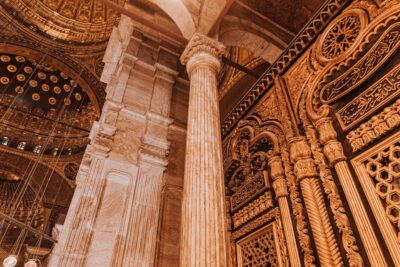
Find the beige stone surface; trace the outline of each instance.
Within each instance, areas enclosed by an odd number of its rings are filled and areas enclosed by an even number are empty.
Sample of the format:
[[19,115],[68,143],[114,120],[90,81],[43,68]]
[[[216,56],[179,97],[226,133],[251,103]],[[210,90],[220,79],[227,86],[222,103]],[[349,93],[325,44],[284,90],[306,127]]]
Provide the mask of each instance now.
[[182,208],[181,235],[181,245],[180,266],[227,266],[226,230],[224,181],[223,176],[222,149],[220,131],[219,110],[216,75],[220,66],[219,59],[224,50],[223,46],[219,43],[200,34],[195,34],[181,57],[182,62],[186,64],[190,78],[190,85],[189,108],[186,147],[185,169]]

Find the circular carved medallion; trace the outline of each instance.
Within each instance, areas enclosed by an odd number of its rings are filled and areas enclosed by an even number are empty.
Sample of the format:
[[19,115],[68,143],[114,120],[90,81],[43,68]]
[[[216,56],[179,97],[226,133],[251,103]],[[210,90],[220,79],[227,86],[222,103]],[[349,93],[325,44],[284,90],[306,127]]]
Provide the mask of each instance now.
[[349,49],[359,35],[361,27],[361,22],[359,17],[351,15],[343,18],[334,25],[329,31],[323,41],[322,50],[322,55],[328,59],[332,59],[337,57],[341,55]]
[[326,63],[335,60],[340,60],[356,46],[354,45],[361,33],[368,23],[368,16],[363,10],[357,9],[353,9],[344,13],[333,21],[319,38],[316,48],[316,55],[318,60],[322,63]]
[[67,178],[71,180],[75,180],[77,174],[79,169],[79,166],[75,163],[69,163],[65,166],[64,171],[64,173]]

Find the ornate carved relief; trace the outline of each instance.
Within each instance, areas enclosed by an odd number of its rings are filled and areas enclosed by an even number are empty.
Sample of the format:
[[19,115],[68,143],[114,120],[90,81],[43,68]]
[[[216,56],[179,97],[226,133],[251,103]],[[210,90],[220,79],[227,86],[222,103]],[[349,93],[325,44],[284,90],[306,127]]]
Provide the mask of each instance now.
[[396,262],[400,256],[400,203],[400,185],[398,181],[400,177],[400,141],[399,143],[400,134],[398,133],[391,137],[352,160],[356,173],[370,205],[380,230],[392,256]]
[[363,92],[336,113],[336,116],[343,130],[349,129],[351,127],[355,125],[359,122],[364,118],[372,113],[384,105],[389,101],[399,96],[400,94],[400,65],[398,65],[393,69],[381,79]]
[[353,152],[358,151],[385,134],[397,128],[400,124],[400,98],[394,104],[384,109],[379,115],[373,116],[370,120],[365,123],[361,124],[358,128],[348,133],[346,137],[351,145]]
[[281,266],[282,264],[279,255],[279,248],[276,241],[277,238],[274,232],[276,231],[274,225],[270,224],[261,230],[250,236],[238,242],[238,266],[243,267],[252,267],[275,266]]
[[[329,200],[331,212],[332,212],[335,220],[335,223],[340,232],[342,237],[342,241],[346,254],[348,260],[351,266],[363,266],[363,260],[360,254],[352,228],[350,226],[350,221],[338,191],[337,185],[334,181],[331,171],[321,150],[321,145],[318,140],[316,130],[313,126],[308,118],[307,119],[304,103],[304,101],[301,101],[300,109],[300,117],[305,128],[305,132],[310,144],[311,150],[318,168],[324,191],[327,195]],[[331,128],[327,126],[323,127],[322,135],[324,142],[331,140],[331,138],[336,139],[336,134],[331,133]],[[344,160],[343,153],[334,153],[328,160],[333,163],[339,159]],[[340,151],[342,151],[340,143]],[[332,153],[326,153],[329,155]]]
[[366,33],[355,51],[344,60],[337,63],[329,68],[322,74],[323,78],[321,81],[317,81],[316,89],[309,95],[308,108],[312,108],[314,112],[318,112],[322,104],[331,104],[354,89],[369,78],[378,69],[395,53],[400,44],[400,14],[396,14],[383,21],[375,22],[367,34]]
[[376,193],[382,200],[383,205],[385,208],[386,215],[391,222],[398,233],[400,232],[400,187],[397,181],[400,177],[400,143],[396,142],[384,150],[382,150],[375,155],[368,158],[363,162],[367,172],[375,185],[375,189]]
[[232,239],[235,240],[239,239],[239,238],[244,236],[254,230],[272,221],[276,216],[279,213],[278,208],[274,208],[276,209],[271,210],[266,213],[265,213],[248,223],[239,228],[232,233]]
[[272,197],[271,196],[271,192],[267,191],[255,200],[246,205],[245,207],[234,213],[233,217],[232,215],[233,223],[234,227],[236,228],[252,219],[258,215],[272,207],[273,207]]
[[267,158],[267,154],[272,154],[275,146],[269,135],[262,133],[254,137],[254,131],[249,130],[249,128],[242,128],[233,138],[230,149],[234,149],[232,152],[232,159],[226,164],[231,164],[226,169],[226,182],[228,186],[228,191],[227,193],[231,195],[231,209],[236,210],[251,198],[267,188],[269,188],[268,175],[266,170]]
[[325,63],[337,59],[342,56],[346,55],[351,49],[362,31],[368,23],[368,18],[366,13],[361,9],[351,9],[348,11],[346,11],[332,22],[321,36],[319,39],[319,42],[316,48],[316,54],[317,58],[320,62]]
[[332,19],[349,1],[330,0],[323,5],[320,10],[310,22],[310,23],[306,25],[291,44],[279,58],[269,69],[258,82],[258,83],[249,90],[247,94],[225,120],[222,126],[222,135],[225,136],[236,124],[244,115],[269,89],[273,85],[275,77],[287,70],[291,63],[295,61],[299,55],[301,55],[312,41],[312,40]]

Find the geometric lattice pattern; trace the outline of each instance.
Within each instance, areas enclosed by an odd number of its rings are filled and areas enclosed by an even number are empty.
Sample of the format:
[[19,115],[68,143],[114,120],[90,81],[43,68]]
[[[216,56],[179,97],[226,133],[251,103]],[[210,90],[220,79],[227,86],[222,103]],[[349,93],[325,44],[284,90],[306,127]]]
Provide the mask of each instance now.
[[399,233],[400,227],[400,142],[396,142],[363,162],[366,168],[368,174],[372,179],[375,185],[376,192],[381,199],[387,216],[392,223],[397,233]]
[[239,266],[246,267],[258,267],[275,266],[279,266],[278,262],[276,246],[275,245],[274,234],[273,227],[268,227],[269,229],[265,231],[260,235],[258,235],[251,239],[245,242],[240,245],[241,255]]

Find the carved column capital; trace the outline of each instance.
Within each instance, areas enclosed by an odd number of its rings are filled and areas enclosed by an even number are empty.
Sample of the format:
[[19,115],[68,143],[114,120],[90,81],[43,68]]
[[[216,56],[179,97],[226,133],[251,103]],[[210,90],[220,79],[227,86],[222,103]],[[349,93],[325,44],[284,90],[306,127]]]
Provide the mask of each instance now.
[[290,156],[294,164],[294,171],[296,175],[298,183],[305,178],[317,178],[317,172],[314,160],[313,161],[312,156],[311,149],[307,141],[306,137],[302,136],[298,137],[294,137],[289,140],[290,150]]
[[343,151],[343,147],[341,143],[339,141],[335,140],[330,140],[332,141],[329,141],[325,144],[323,149],[324,153],[328,160],[331,165],[333,166],[337,163],[341,161],[345,161],[347,159],[346,158]]
[[307,141],[306,137],[302,136],[298,136],[300,137],[295,137],[290,139],[289,141],[290,151],[290,156],[293,162],[295,162],[301,159],[307,158],[311,158],[312,152],[311,154],[311,149]]
[[337,134],[333,126],[332,119],[330,118],[324,117],[326,118],[319,119],[315,124],[319,134],[320,141],[324,144],[331,140],[333,140],[337,138]]
[[189,76],[193,70],[202,65],[206,65],[210,67],[218,73],[220,66],[220,59],[225,52],[226,49],[224,45],[221,43],[200,33],[195,33],[189,42],[181,56],[180,60],[182,64],[187,66],[187,69]]
[[287,185],[287,183],[285,179],[284,178],[280,178],[276,180],[275,180],[272,185],[276,196],[276,199],[280,199],[279,198],[288,196]]
[[330,118],[323,118],[314,123],[319,133],[319,138],[321,142],[324,146],[323,149],[324,153],[328,160],[333,167],[338,162],[346,160],[346,158],[343,151],[343,147],[341,143],[337,139],[337,135],[336,131],[333,126],[332,119]]
[[271,176],[273,180],[276,180],[280,178],[284,177],[284,170],[282,164],[282,158],[279,156],[274,156],[269,158],[268,163],[269,166],[271,171]]

